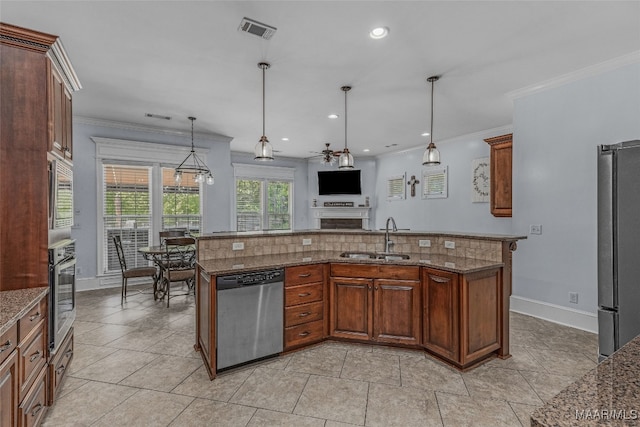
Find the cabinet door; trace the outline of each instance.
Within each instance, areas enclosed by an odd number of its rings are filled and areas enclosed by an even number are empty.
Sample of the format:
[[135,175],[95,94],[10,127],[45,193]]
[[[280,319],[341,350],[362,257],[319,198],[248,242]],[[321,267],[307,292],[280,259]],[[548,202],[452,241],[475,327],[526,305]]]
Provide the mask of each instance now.
[[458,274],[424,268],[423,273],[423,342],[425,347],[431,351],[456,362],[459,358],[459,301]]
[[0,364],[0,426],[17,427],[18,415],[18,373],[17,360],[18,358],[17,351],[14,350],[4,362]]
[[196,293],[196,342],[195,347],[200,353],[210,378],[213,379],[216,373],[215,350],[215,337],[213,333],[216,327],[215,318],[212,314],[211,308],[216,306],[215,293],[215,288],[212,289],[211,283],[215,283],[215,277],[209,275],[198,266],[197,270]]
[[373,318],[374,328],[373,336],[376,341],[401,344],[416,345],[420,344],[420,326],[421,322],[420,303],[420,282],[411,280],[376,279],[374,283],[374,314]]
[[331,283],[330,334],[334,337],[368,340],[371,338],[372,312],[370,305],[373,281],[369,279],[341,278],[332,278]]
[[497,217],[512,217],[512,134],[508,134],[484,140],[491,146],[490,169],[490,205],[491,213]]
[[63,154],[66,159],[72,161],[72,155],[73,135],[72,126],[72,101],[71,94],[63,84],[62,89],[63,90],[62,97],[63,120],[62,124],[63,128]]
[[65,89],[63,80],[55,69],[51,65],[50,92],[49,90],[50,132],[49,151],[55,152],[64,158],[64,135],[65,131],[64,120],[64,95]]

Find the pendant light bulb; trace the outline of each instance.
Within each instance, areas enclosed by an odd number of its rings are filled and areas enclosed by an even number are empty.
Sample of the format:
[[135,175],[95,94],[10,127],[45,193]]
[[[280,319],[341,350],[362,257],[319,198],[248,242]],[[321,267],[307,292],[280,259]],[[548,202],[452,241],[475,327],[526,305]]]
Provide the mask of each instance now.
[[269,68],[271,64],[264,62],[259,62],[258,66],[262,71],[262,135],[259,141],[256,145],[254,151],[255,156],[254,160],[259,161],[273,161],[273,149],[266,136],[265,129],[265,70]]
[[422,164],[427,166],[436,165],[440,164],[440,154],[436,146],[433,141],[433,119],[434,111],[433,107],[434,103],[434,82],[438,80],[441,76],[432,76],[427,78],[427,81],[431,83],[431,123],[430,138],[430,142],[427,147],[423,156],[423,160]]
[[345,146],[340,155],[338,161],[338,169],[354,169],[354,159],[352,155],[351,155],[347,146],[347,92],[351,90],[351,86],[344,86],[340,88],[344,92],[345,96]]

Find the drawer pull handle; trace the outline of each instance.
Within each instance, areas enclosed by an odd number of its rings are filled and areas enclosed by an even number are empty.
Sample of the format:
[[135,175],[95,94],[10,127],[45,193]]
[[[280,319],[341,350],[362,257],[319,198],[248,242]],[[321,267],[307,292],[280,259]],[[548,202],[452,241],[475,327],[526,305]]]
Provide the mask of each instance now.
[[70,349],[65,352],[64,357],[70,357],[73,353],[73,349]]
[[41,403],[38,403],[33,409],[31,413],[32,416],[34,417],[42,410],[43,406]]
[[309,334],[310,336],[310,332],[306,331],[299,333],[299,336],[304,337],[308,336]]
[[35,361],[36,359],[40,358],[41,354],[40,350],[39,350],[32,354],[32,355],[29,360],[31,362]]
[[301,297],[306,297],[311,295],[311,293],[309,292],[305,292],[307,293],[299,293],[298,296]]
[[1,346],[0,347],[0,353],[5,351],[11,349],[13,345],[11,341],[12,340],[8,340]]
[[36,312],[36,313],[29,317],[30,321],[33,321],[41,316],[40,312]]
[[440,283],[445,283],[449,282],[449,279],[447,278],[443,278],[436,276],[430,275],[429,278],[435,282]]
[[56,369],[56,374],[58,375],[62,375],[62,373],[66,370],[66,366],[64,365],[62,365]]
[[305,313],[301,313],[300,312],[299,317],[306,317],[312,314],[311,312],[303,312]]
[[312,275],[309,273],[305,273],[303,274],[299,274],[299,277],[302,278],[310,277]]

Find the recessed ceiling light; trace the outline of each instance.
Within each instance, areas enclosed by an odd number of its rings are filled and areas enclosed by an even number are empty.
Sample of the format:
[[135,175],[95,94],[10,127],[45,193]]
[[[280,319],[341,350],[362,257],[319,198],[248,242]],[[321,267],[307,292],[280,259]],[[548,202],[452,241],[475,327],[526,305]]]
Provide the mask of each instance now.
[[420,135],[422,136],[429,136],[430,135],[429,132],[425,132]]
[[328,117],[330,119],[336,119],[340,116],[336,114],[329,114]]
[[289,138],[285,137],[281,138],[282,141],[289,141]]
[[362,150],[364,151],[362,152],[370,152],[370,149],[366,148]]
[[373,29],[372,29],[369,34],[371,38],[376,39],[381,39],[385,37],[389,34],[389,30],[390,31],[388,27],[377,27]]

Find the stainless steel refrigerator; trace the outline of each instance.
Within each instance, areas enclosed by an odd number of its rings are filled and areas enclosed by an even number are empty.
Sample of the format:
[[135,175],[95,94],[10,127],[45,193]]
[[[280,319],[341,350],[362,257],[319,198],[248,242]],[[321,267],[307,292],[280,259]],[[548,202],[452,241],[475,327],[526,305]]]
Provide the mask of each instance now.
[[640,333],[640,139],[611,145],[598,146],[598,300],[599,347],[601,361]]

